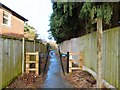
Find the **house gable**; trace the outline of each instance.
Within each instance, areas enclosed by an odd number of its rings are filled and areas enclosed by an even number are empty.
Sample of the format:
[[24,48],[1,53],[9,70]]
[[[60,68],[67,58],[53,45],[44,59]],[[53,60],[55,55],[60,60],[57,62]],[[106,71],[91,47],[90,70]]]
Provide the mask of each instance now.
[[1,35],[5,35],[15,37],[23,37],[24,35],[24,22],[27,21],[29,21],[23,17],[12,10],[4,5],[0,3],[0,33]]
[[4,8],[10,12],[13,14],[11,15],[13,15],[24,21],[28,21],[28,20],[14,11],[6,6],[4,4],[0,3],[0,8]]

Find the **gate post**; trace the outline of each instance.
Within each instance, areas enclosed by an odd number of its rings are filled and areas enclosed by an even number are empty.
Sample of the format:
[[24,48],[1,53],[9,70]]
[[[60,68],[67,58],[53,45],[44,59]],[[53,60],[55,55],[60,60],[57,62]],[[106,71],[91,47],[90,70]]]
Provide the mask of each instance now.
[[41,53],[39,52],[38,51],[39,55],[39,76],[41,73]]
[[82,71],[83,68],[83,54],[84,53],[80,52],[80,66],[79,66]]
[[69,73],[69,52],[67,52],[67,73]]

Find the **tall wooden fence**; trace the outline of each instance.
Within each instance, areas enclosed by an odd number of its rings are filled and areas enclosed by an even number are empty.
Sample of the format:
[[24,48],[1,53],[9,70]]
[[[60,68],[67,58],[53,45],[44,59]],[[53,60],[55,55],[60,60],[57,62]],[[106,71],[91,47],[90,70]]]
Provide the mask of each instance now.
[[[21,74],[22,70],[22,54],[23,56],[22,52],[23,54],[22,50],[23,42],[22,40],[11,39],[5,38],[0,37],[0,89],[4,88],[6,86],[16,77]],[[45,44],[41,43],[42,42],[37,42],[25,40],[25,52],[41,51],[39,52],[44,53],[46,53],[46,49],[47,49]]]
[[[102,49],[103,51],[102,56],[102,60],[103,64],[102,62],[103,72],[102,70],[103,79],[105,80],[112,85],[120,90],[120,27],[115,27],[117,28],[114,28],[107,30],[103,32]],[[69,52],[67,51],[72,52],[83,52],[84,56],[84,65],[89,68],[95,72],[97,72],[97,36],[95,31],[94,33],[92,33],[87,35],[81,36],[83,37],[76,38],[66,41],[64,41],[64,42],[60,44],[61,51],[64,53]],[[74,55],[73,59],[77,59],[80,57],[75,57]]]

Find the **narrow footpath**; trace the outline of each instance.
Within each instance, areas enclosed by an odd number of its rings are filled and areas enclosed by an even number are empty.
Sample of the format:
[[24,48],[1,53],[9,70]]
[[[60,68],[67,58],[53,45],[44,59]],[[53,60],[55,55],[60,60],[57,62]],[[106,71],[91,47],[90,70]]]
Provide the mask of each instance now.
[[51,51],[50,54],[50,58],[51,56],[50,60],[49,71],[48,69],[47,76],[45,82],[43,86],[43,88],[72,88],[72,85],[71,85],[63,79],[63,75],[62,70],[60,63],[60,59],[57,57],[56,52],[57,51]]

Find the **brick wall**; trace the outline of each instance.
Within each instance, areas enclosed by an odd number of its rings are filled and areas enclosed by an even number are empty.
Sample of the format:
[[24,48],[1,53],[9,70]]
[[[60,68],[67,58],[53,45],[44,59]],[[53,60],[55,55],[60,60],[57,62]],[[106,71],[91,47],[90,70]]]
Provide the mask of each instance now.
[[[0,8],[0,34],[5,35],[11,36],[15,36],[20,37],[24,35],[24,21],[23,21],[15,16],[12,15],[12,13],[2,8]],[[11,14],[11,26],[9,26],[3,25],[2,21],[3,23],[3,11],[5,11],[10,14]]]

